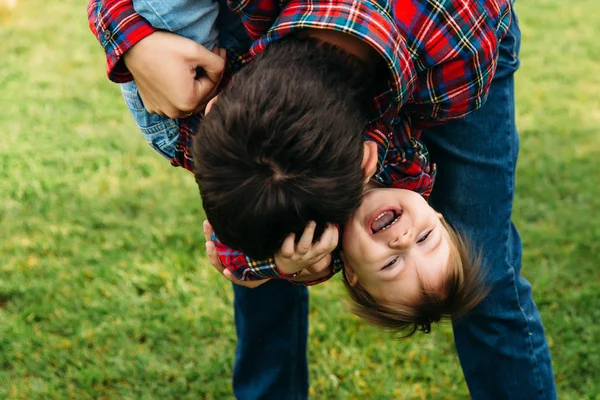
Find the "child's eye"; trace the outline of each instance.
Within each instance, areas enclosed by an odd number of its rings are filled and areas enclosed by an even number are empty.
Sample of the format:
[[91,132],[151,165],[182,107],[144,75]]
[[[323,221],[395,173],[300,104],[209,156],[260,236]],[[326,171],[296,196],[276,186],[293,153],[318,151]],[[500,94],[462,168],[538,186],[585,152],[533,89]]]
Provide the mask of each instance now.
[[387,263],[382,269],[382,270],[390,267],[395,264],[398,260],[399,257],[395,257],[394,259],[390,260],[391,261]]
[[418,239],[417,243],[422,243],[426,241],[432,232],[432,230],[431,230],[428,232],[420,238]]

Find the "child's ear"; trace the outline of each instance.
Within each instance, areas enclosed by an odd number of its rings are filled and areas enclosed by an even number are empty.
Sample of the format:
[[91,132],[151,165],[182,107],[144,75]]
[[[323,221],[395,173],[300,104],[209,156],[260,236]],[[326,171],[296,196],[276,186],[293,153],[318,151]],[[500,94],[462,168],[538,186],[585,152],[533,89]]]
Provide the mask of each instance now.
[[355,273],[352,267],[348,264],[347,260],[343,257],[342,253],[342,258],[344,266],[344,272],[346,279],[350,286],[355,287],[358,282],[358,277]]
[[363,170],[365,179],[365,183],[368,183],[371,177],[375,174],[378,160],[377,145],[375,142],[369,141],[364,141],[364,149],[362,163],[361,165]]

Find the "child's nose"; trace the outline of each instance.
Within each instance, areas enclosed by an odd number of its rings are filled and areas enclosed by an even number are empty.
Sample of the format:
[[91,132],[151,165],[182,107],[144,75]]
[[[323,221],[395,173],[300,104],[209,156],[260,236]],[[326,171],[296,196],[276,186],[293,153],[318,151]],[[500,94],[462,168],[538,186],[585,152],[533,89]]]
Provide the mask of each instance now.
[[413,234],[411,228],[405,230],[398,233],[395,238],[392,239],[389,244],[391,248],[404,249],[410,247],[413,241]]

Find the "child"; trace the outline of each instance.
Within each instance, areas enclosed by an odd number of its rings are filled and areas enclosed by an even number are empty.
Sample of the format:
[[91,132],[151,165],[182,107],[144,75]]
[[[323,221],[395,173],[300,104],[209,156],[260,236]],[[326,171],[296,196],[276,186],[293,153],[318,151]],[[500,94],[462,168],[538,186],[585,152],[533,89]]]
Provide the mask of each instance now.
[[479,260],[470,253],[468,243],[416,192],[400,189],[371,188],[366,190],[363,203],[343,229],[344,282],[354,303],[354,312],[371,323],[402,332],[409,336],[418,330],[429,332],[432,324],[447,316],[453,320],[468,311],[480,302],[487,292],[482,280]]

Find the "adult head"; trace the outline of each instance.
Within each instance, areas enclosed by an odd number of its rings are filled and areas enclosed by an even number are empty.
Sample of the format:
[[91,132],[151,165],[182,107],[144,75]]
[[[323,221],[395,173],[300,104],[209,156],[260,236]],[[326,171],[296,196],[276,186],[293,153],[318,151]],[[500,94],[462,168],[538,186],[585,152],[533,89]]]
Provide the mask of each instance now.
[[289,38],[271,44],[248,65],[237,74],[212,107],[194,139],[193,154],[195,162],[195,174],[207,216],[220,240],[229,246],[238,249],[255,258],[271,257],[279,248],[287,234],[294,231],[298,238],[309,220],[317,222],[317,238],[327,223],[343,224],[360,205],[365,177],[371,173],[377,161],[375,146],[364,142],[364,129],[368,121],[374,83],[372,71],[366,63],[335,46],[309,38]]

